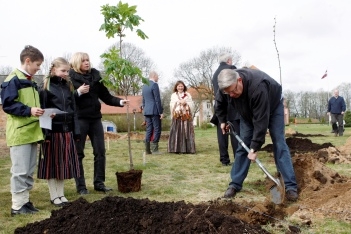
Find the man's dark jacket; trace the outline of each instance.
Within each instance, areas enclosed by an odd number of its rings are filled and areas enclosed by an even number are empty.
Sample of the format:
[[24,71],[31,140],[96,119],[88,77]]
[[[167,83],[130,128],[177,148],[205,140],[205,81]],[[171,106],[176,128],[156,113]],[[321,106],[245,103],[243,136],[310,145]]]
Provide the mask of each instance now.
[[255,150],[259,150],[265,141],[265,137],[268,127],[270,119],[270,116],[280,103],[282,96],[282,89],[281,85],[268,75],[260,70],[252,69],[240,69],[236,70],[242,79],[243,85],[243,92],[240,97],[227,99],[227,95],[216,95],[216,100],[217,104],[215,111],[221,123],[224,123],[227,113],[227,109],[222,107],[227,106],[228,99],[244,120],[252,124],[254,128],[252,141],[250,147]]
[[[236,66],[227,64],[228,63],[222,62],[221,62],[219,66],[215,72],[212,79],[212,82],[214,90],[214,94],[216,97],[216,95],[219,90],[218,85],[218,76],[220,72],[224,69],[236,69]],[[228,115],[226,119],[225,118],[225,123],[228,119],[228,121],[233,121],[239,119],[239,116],[233,107],[234,106],[229,105],[227,106],[228,110],[227,111]],[[210,122],[218,126],[219,122],[218,118],[215,113],[210,121]],[[217,105],[216,103],[215,106]]]
[[345,112],[346,110],[346,105],[343,97],[342,96],[338,96],[337,99],[334,95],[333,97],[331,97],[328,103],[328,112],[332,113],[333,114],[341,114],[341,112]]

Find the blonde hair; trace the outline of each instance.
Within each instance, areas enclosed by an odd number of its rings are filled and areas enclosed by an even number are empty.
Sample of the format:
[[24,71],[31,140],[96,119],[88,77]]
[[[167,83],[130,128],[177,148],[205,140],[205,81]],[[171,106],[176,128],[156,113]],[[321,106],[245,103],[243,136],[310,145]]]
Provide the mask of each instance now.
[[[75,52],[77,53],[73,54],[70,60],[70,65],[72,69],[76,72],[83,74],[82,69],[81,71],[81,66],[84,59],[88,59],[90,61],[89,56],[87,53],[83,52]],[[90,63],[89,72],[91,71],[91,63]]]
[[[60,66],[65,65],[70,66],[69,62],[64,58],[63,57],[59,57],[55,59],[54,59],[51,64],[48,75],[44,77],[43,84],[43,88],[44,90],[48,90],[50,85],[50,78],[54,76],[52,69],[55,67],[55,68],[59,68]],[[66,78],[67,82],[67,83],[71,91],[74,91],[74,87],[69,77]]]

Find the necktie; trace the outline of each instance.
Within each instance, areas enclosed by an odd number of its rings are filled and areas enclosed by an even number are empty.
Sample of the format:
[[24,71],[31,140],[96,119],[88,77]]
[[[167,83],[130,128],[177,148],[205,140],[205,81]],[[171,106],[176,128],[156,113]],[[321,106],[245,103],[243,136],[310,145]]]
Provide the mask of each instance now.
[[32,80],[32,76],[25,74],[25,75],[28,81],[29,79],[31,81]]

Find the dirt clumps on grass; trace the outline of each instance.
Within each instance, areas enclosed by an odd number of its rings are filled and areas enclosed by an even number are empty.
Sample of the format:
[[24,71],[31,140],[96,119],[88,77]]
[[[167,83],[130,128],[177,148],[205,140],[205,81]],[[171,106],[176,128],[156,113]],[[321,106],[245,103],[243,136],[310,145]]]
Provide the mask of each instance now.
[[[245,190],[237,194],[236,198],[228,200],[220,198],[195,205],[181,201],[175,202],[165,202],[151,201],[147,199],[141,199],[114,197],[107,197],[101,200],[89,203],[82,198],[72,202],[71,206],[65,207],[59,210],[53,210],[50,218],[21,227],[16,229],[15,233],[160,233],[269,233],[260,226],[269,225],[275,228],[283,230],[287,233],[296,233],[300,231],[299,226],[310,227],[316,219],[334,218],[351,222],[351,179],[341,175],[325,165],[332,158],[337,156],[346,160],[334,160],[335,163],[343,163],[347,161],[351,151],[351,138],[348,139],[346,145],[340,150],[327,144],[320,145],[302,138],[287,140],[289,148],[296,149],[292,154],[292,160],[298,185],[299,200],[293,203],[286,201],[280,205],[273,204],[270,200],[268,191],[263,194],[267,199],[256,200]],[[253,186],[261,187],[267,181],[257,181]],[[287,217],[298,225],[292,225],[283,220]]]

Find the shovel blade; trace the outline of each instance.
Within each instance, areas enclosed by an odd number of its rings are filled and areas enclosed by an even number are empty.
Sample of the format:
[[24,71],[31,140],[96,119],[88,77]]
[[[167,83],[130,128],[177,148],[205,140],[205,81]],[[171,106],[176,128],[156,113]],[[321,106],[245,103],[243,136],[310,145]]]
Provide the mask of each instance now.
[[280,189],[279,190],[277,185],[275,185],[271,187],[270,190],[271,197],[271,201],[276,204],[282,204],[284,200],[284,193],[283,195]]
[[270,190],[271,197],[271,201],[276,204],[281,204],[284,202],[285,196],[285,186],[284,182],[283,177],[282,177],[280,172],[278,172],[277,175],[279,177],[275,178],[275,180],[276,184],[271,187]]

